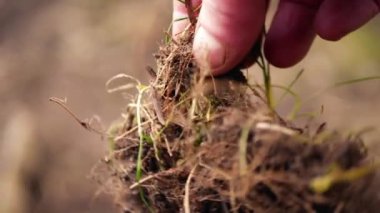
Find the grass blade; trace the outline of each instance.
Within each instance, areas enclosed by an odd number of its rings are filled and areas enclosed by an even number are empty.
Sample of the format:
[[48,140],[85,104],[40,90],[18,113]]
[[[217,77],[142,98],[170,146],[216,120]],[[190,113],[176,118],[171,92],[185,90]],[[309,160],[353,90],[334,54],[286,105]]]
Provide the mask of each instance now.
[[277,104],[278,103],[280,102],[287,96],[285,95],[289,94],[289,92],[294,85],[299,79],[302,75],[304,71],[304,69],[301,69],[297,74],[295,77],[287,87],[286,86],[287,90],[286,88],[285,90],[278,100]]

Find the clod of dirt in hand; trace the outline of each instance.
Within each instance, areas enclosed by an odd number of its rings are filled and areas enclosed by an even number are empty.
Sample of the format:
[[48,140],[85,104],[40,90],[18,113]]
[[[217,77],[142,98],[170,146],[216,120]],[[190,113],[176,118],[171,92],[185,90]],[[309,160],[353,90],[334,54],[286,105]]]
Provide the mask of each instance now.
[[[372,171],[352,179],[335,179],[324,193],[319,193],[310,186],[312,182],[331,173],[334,169],[339,168],[340,174],[370,165],[365,146],[359,137],[344,137],[338,133],[323,134],[327,131],[320,127],[317,135],[309,135],[295,129],[281,118],[268,107],[261,91],[252,89],[242,73],[238,70],[220,78],[213,78],[206,76],[199,71],[191,52],[193,33],[188,31],[174,43],[163,44],[156,55],[157,71],[147,68],[152,78],[148,91],[140,94],[139,107],[135,103],[129,104],[124,115],[125,120],[108,134],[112,149],[106,165],[111,172],[110,178],[114,187],[109,190],[116,194],[124,212],[145,212],[149,210],[157,212],[359,212],[370,211],[368,206],[356,204],[354,197],[367,190],[366,184],[371,178]],[[142,178],[135,178],[138,172],[142,174]]]

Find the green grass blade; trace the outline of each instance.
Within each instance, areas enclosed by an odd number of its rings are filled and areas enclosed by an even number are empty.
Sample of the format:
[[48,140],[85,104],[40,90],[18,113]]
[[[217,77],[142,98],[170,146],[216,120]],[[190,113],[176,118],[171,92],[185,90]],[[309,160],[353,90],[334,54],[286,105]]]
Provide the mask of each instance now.
[[286,88],[287,88],[282,94],[278,100],[277,103],[281,102],[286,96],[286,95],[290,93],[287,91],[291,90],[291,89],[294,85],[299,79],[302,75],[304,71],[304,69],[301,69],[297,74],[295,77],[289,84]]
[[307,102],[313,100],[317,97],[326,92],[332,89],[338,88],[338,87],[350,85],[355,83],[359,83],[367,81],[376,80],[380,80],[380,76],[367,76],[369,77],[365,77],[354,79],[338,82],[326,88],[320,90],[309,96],[304,102]]
[[300,110],[302,105],[302,101],[300,96],[289,88],[290,87],[287,87],[279,85],[272,85],[273,88],[278,88],[284,90],[286,93],[291,95],[294,99],[294,104],[292,109],[288,116],[287,116],[289,120],[294,120],[298,114],[298,113]]
[[370,76],[366,77],[360,78],[348,80],[335,83],[331,88],[334,88],[342,86],[349,85],[356,83],[358,83],[371,80],[380,80],[380,76]]
[[136,171],[136,181],[138,181],[141,179],[142,175],[142,158],[143,150],[144,136],[142,127],[141,122],[141,104],[142,98],[144,91],[148,89],[150,87],[142,87],[142,85],[138,85],[138,91],[139,91],[137,99],[136,108],[136,115],[138,127],[139,141],[139,147],[137,160]]
[[350,169],[348,170],[342,171],[341,169],[336,166],[329,172],[326,174],[315,178],[310,182],[310,186],[312,190],[318,193],[323,193],[328,191],[334,184],[344,182],[351,182],[359,179],[364,177],[378,169],[380,165],[379,161],[375,163],[371,165],[368,165]]
[[171,42],[171,37],[169,32],[172,30],[173,24],[175,22],[184,21],[182,20],[186,20],[189,18],[187,17],[181,17],[183,18],[178,18],[174,20],[173,20],[172,24],[171,22],[165,34],[164,40],[165,44],[167,44]]
[[248,139],[250,131],[252,125],[252,121],[251,120],[242,128],[240,137],[239,142],[239,167],[240,175],[245,175],[247,171],[248,166],[247,165],[246,157],[247,155]]

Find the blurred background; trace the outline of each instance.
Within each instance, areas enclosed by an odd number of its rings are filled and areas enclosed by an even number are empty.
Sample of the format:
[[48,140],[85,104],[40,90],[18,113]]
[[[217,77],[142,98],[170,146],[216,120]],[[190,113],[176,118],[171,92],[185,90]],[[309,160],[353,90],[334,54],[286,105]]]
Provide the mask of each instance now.
[[[107,144],[96,134],[86,131],[60,108],[48,101],[49,97],[54,96],[67,99],[68,106],[81,118],[91,118],[94,114],[100,117],[104,126],[108,126],[119,117],[123,108],[128,101],[117,94],[106,94],[105,82],[117,73],[128,73],[147,83],[144,65],[155,65],[151,54],[155,52],[170,22],[171,1],[141,0],[0,0],[0,201],[0,212],[18,213],[25,212],[118,212],[109,196],[99,192],[102,188],[89,178],[93,167],[107,152]],[[295,67],[285,70],[272,69],[273,82],[277,85],[288,85],[301,69],[306,70],[293,88],[304,101],[302,112],[317,112],[318,120],[326,121],[330,129],[338,129],[344,132],[358,131],[366,127],[374,127],[379,129],[364,136],[375,154],[379,148],[380,125],[380,80],[374,80],[323,90],[338,82],[371,76],[380,75],[380,22],[379,17],[360,30],[335,43],[325,42],[317,39],[306,59]],[[290,96],[278,105],[280,113],[285,116],[289,113],[294,102]],[[257,80],[261,82],[259,71],[254,67],[252,72]]]

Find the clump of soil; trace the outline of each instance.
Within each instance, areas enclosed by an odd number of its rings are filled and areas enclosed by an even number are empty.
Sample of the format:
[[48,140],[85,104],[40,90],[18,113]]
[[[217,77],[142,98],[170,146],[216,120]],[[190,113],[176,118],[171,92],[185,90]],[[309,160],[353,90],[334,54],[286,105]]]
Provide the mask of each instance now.
[[356,205],[356,197],[366,189],[366,184],[371,178],[371,165],[364,145],[359,137],[345,137],[335,132],[319,131],[314,134],[302,129],[298,129],[282,119],[268,107],[260,89],[255,89],[250,86],[241,71],[235,70],[224,76],[216,78],[210,78],[196,65],[191,52],[193,34],[189,31],[180,38],[162,46],[156,55],[158,71],[149,70],[152,80],[148,88],[138,84],[140,92],[135,103],[130,104],[124,113],[122,123],[112,127],[109,133],[112,146],[112,152],[105,162],[113,172],[113,185],[112,192],[117,195],[119,204],[124,212],[321,212],[366,212],[365,206]]

